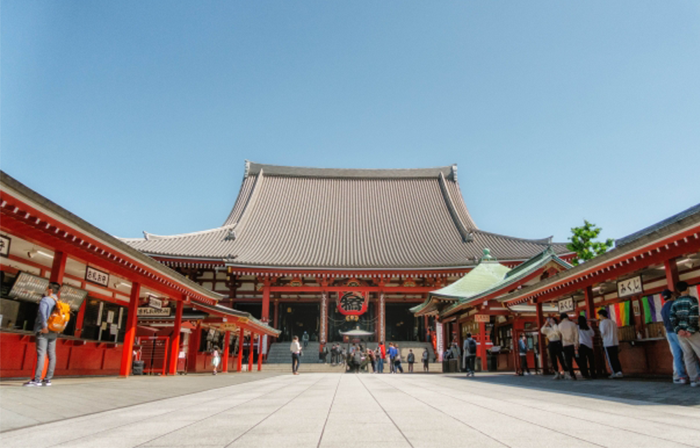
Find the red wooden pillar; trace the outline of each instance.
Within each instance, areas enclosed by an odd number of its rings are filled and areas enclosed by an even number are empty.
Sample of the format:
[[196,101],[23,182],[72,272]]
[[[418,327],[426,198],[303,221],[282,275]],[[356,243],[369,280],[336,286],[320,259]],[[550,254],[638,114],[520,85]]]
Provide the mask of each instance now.
[[536,302],[536,312],[537,326],[538,344],[539,350],[540,364],[543,374],[548,374],[549,372],[547,361],[546,345],[545,336],[541,333],[541,329],[544,325],[544,318],[542,306],[542,303]]
[[229,356],[229,349],[230,331],[226,331],[224,335],[223,351],[222,356],[222,372],[224,373],[228,372]]
[[429,342],[429,336],[430,332],[429,323],[429,319],[427,315],[424,315],[424,332],[425,342]]
[[197,372],[197,355],[199,350],[202,330],[201,323],[200,321],[192,333],[190,333],[188,347],[188,365],[187,370],[190,372]]
[[62,284],[64,275],[67,258],[66,253],[59,251],[54,252],[54,256],[50,278],[50,282],[54,282]]
[[664,261],[665,272],[666,274],[667,288],[672,291],[675,291],[675,285],[679,280],[679,278],[676,259],[674,258]]
[[244,329],[240,327],[238,342],[237,368],[237,371],[240,372],[242,371],[242,358],[244,346]]
[[81,336],[83,324],[84,322],[84,316],[87,300],[84,300],[80,307],[76,316],[76,323],[75,327],[74,336],[79,338]]
[[261,372],[262,362],[262,358],[263,354],[262,345],[263,336],[261,334],[258,339],[258,351],[257,370]]
[[133,281],[130,295],[130,299],[126,322],[126,330],[124,338],[121,363],[120,368],[120,376],[124,378],[128,377],[131,371],[133,355],[133,347],[135,338],[137,323],[137,312],[140,293],[140,284]]
[[255,334],[251,332],[249,344],[248,363],[248,372],[251,372],[252,370],[254,354],[255,338]]
[[184,296],[182,300],[177,301],[176,306],[176,312],[173,332],[170,339],[170,354],[168,372],[169,375],[175,375],[177,372],[177,365],[179,357],[180,347],[180,337],[184,304]]
[[264,279],[263,292],[262,307],[261,320],[264,324],[269,322],[270,300],[270,282],[268,279]]
[[486,344],[486,326],[485,322],[479,322],[480,343],[481,341],[480,347],[480,351],[482,370],[484,372],[488,371],[487,361]]

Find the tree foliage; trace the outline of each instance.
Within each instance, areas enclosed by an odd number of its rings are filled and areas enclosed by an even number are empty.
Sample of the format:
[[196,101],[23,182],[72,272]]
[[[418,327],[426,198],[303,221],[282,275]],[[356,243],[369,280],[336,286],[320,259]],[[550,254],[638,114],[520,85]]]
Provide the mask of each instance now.
[[614,245],[614,239],[608,239],[604,242],[594,241],[599,235],[602,229],[584,219],[584,225],[580,227],[575,227],[571,229],[573,235],[568,239],[572,242],[566,245],[568,249],[577,254],[577,258],[572,260],[572,265],[577,265],[604,253]]

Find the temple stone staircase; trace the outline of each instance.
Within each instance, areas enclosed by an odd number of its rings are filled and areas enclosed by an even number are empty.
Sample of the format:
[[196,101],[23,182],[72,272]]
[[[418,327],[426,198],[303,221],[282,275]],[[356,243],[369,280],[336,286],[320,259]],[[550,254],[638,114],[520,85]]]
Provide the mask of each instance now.
[[[303,355],[301,359],[301,364],[304,365],[304,371],[311,372],[344,372],[344,366],[332,366],[329,364],[323,364],[318,355],[320,346],[320,342],[309,342],[307,346],[303,351]],[[290,342],[280,342],[271,344],[266,361],[264,369],[268,371],[285,370],[289,370],[291,365]],[[416,359],[415,370],[422,371],[422,367],[420,367],[420,359],[424,348],[428,348],[431,363],[430,368],[431,371],[441,371],[441,365],[434,363],[435,357],[432,345],[429,343],[410,341],[397,341],[402,355],[402,364],[405,371],[407,370],[406,361],[410,349],[412,349]],[[374,349],[378,346],[376,342],[371,342],[367,343],[363,343],[363,347]],[[330,362],[330,354],[328,359]]]

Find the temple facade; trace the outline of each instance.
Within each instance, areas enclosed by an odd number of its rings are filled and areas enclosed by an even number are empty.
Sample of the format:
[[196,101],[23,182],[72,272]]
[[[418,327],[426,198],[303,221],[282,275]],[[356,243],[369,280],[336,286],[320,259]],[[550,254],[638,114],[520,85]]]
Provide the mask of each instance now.
[[222,226],[191,233],[164,236],[145,232],[143,238],[123,239],[126,243],[223,297],[221,303],[251,314],[281,331],[279,339],[285,341],[307,332],[310,338],[324,343],[342,340],[341,332],[357,328],[374,333],[377,341],[427,341],[435,332],[434,316],[415,316],[409,309],[426,301],[430,292],[456,281],[477,266],[486,248],[501,265],[512,269],[548,249],[563,260],[569,260],[571,256],[564,243],[552,243],[551,238],[525,239],[497,234],[479,229],[466,207],[459,185],[456,165],[435,168],[383,170],[302,168],[268,165],[246,162],[244,178],[236,201]]

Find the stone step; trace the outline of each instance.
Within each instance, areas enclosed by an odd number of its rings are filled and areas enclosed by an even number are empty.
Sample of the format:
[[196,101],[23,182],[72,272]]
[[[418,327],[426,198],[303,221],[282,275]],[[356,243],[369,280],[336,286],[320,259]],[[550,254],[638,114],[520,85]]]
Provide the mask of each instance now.
[[[345,366],[332,366],[328,364],[316,363],[304,363],[303,360],[300,364],[299,371],[302,373],[345,373],[346,369]],[[265,364],[263,367],[263,372],[284,372],[291,371],[291,361],[283,364]],[[432,373],[442,373],[442,363],[429,363],[429,371]],[[415,363],[414,366],[414,373],[423,373],[422,364]],[[408,368],[406,363],[401,363],[405,373],[408,373]],[[384,366],[384,373],[388,375],[389,371],[388,366]]]

